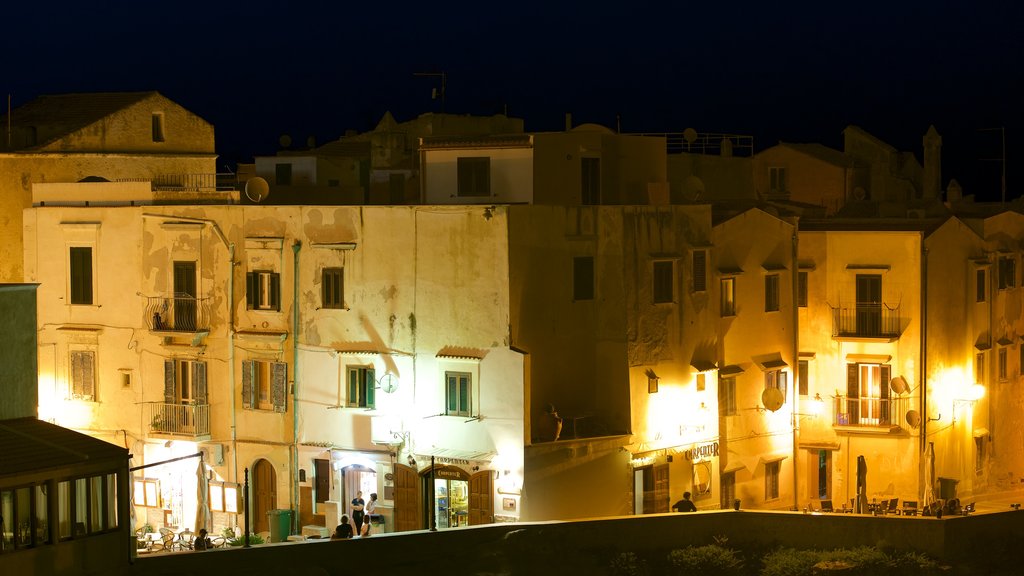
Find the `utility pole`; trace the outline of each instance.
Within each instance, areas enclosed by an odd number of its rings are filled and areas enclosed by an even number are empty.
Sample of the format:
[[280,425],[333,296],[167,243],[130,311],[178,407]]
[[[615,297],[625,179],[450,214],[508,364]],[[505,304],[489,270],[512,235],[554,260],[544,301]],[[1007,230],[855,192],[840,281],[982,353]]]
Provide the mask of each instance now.
[[[446,87],[446,73],[442,71],[443,72],[417,72],[413,74],[416,77],[441,77],[441,83],[440,92],[439,94],[441,102],[441,111],[445,113]],[[435,88],[432,94],[432,99],[436,99],[438,95],[437,89]]]

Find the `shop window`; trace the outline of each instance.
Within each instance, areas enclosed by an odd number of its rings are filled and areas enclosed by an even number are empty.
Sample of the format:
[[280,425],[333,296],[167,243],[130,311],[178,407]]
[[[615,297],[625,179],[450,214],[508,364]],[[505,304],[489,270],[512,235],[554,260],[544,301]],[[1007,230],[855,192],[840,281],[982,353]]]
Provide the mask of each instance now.
[[243,362],[242,377],[242,384],[243,408],[248,409],[271,410],[282,413],[287,411],[287,363],[259,360],[248,360]]
[[209,487],[209,499],[211,512],[239,513],[239,485],[235,483],[223,482],[210,482]]

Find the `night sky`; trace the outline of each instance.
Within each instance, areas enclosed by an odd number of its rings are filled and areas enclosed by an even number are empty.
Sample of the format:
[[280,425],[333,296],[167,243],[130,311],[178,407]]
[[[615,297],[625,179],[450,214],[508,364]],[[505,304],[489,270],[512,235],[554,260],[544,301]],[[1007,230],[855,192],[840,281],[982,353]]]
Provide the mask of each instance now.
[[984,199],[999,199],[1000,132],[983,129],[1006,127],[1009,199],[1024,193],[1024,171],[1017,168],[1024,150],[1024,3],[932,1],[844,3],[704,2],[426,2],[116,1],[35,3],[7,5],[1,15],[2,89],[15,107],[43,93],[157,90],[215,124],[220,163],[249,162],[254,154],[273,154],[280,136],[288,133],[297,147],[313,135],[321,145],[350,130],[370,130],[388,109],[401,121],[442,107],[430,94],[440,81],[414,72],[447,73],[446,112],[484,114],[504,112],[524,119],[528,131],[561,130],[568,111],[577,123],[594,122],[625,131],[679,132],[686,128],[753,135],[758,150],[780,141],[818,142],[840,149],[842,128],[853,123],[922,160],[921,137],[932,123],[943,136],[943,187],[951,176]]

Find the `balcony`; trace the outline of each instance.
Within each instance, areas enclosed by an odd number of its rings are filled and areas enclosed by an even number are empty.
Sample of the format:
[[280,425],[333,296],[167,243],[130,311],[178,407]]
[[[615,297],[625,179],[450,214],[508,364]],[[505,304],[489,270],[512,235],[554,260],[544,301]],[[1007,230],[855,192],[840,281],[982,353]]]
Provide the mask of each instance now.
[[145,322],[150,331],[161,332],[191,333],[210,332],[210,315],[209,298],[197,298],[179,294],[173,297],[147,297],[147,302],[144,313]]
[[852,306],[839,306],[832,308],[833,319],[832,326],[832,337],[837,340],[882,340],[892,342],[899,338],[902,331],[902,319],[900,313],[900,304],[893,307],[883,303],[858,303]]
[[149,422],[150,432],[154,434],[196,439],[209,438],[210,434],[210,409],[209,404],[182,404],[150,403],[146,405],[148,410],[146,417]]
[[890,434],[910,431],[905,416],[911,407],[911,397],[881,398],[853,398],[846,396],[837,396],[835,399],[833,427],[840,431]]

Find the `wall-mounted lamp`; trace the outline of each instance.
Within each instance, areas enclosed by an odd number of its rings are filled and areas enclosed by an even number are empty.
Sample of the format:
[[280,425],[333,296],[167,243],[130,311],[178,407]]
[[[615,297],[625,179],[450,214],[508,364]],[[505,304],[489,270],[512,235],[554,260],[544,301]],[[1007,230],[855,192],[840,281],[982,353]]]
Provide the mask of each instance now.
[[415,459],[412,455],[407,456],[407,461],[409,465],[409,466],[414,467],[418,464],[417,463]]
[[645,372],[648,379],[648,393],[657,393],[658,391],[660,378],[658,376],[652,369],[648,368]]

